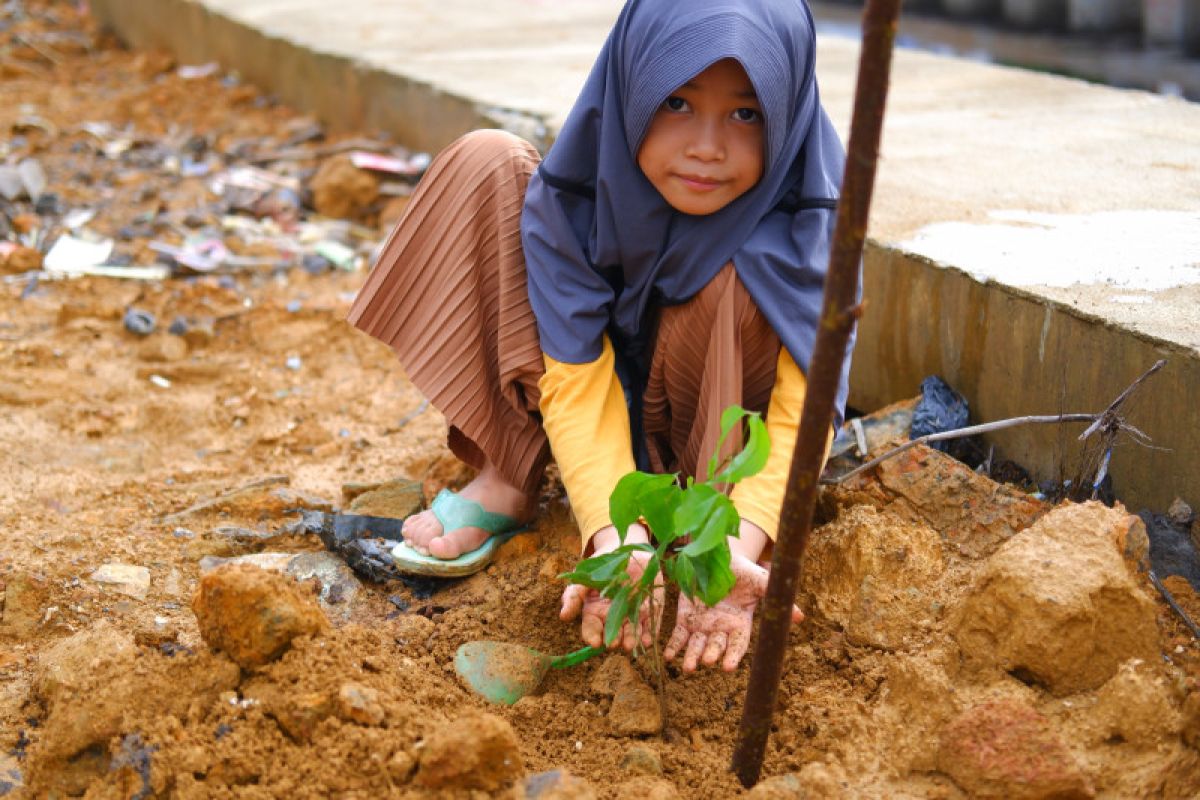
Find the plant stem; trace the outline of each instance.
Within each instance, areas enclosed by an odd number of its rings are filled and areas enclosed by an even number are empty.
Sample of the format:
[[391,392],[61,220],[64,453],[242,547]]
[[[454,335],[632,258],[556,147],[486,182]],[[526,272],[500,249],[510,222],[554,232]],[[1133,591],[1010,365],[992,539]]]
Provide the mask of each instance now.
[[749,787],[758,781],[775,708],[791,620],[791,609],[799,583],[801,561],[810,531],[818,481],[823,464],[826,440],[833,421],[836,395],[852,327],[862,308],[856,305],[860,266],[879,149],[900,0],[868,0],[864,12],[860,62],[846,164],[829,267],[825,280],[823,305],[807,379],[808,386],[781,515],[781,519],[742,718],[731,766],[744,786]]
[[660,733],[665,730],[667,717],[667,706],[665,682],[665,669],[661,656],[658,643],[661,623],[661,619],[655,612],[654,587],[652,586],[649,598],[649,607],[651,618],[651,633],[653,658],[652,663],[657,685],[657,691],[660,708],[661,729]]

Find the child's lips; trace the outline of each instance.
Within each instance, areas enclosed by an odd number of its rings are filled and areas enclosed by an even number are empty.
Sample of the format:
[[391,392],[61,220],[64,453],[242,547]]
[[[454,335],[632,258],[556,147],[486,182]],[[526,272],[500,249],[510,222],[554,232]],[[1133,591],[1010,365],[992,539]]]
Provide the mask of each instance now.
[[725,183],[720,179],[707,176],[690,174],[676,174],[676,178],[687,187],[692,190],[703,192],[715,190]]

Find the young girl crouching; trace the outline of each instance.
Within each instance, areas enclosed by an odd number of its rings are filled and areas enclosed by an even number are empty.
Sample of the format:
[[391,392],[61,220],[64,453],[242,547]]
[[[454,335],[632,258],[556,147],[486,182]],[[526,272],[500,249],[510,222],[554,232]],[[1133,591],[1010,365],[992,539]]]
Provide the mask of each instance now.
[[[543,162],[530,144],[502,131],[475,131],[454,142],[433,161],[350,312],[350,322],[393,347],[412,381],[448,419],[451,451],[479,473],[460,493],[442,492],[430,509],[407,520],[399,566],[435,560],[473,570],[485,564],[495,537],[530,520],[544,467],[555,457],[582,537],[583,554],[610,552],[619,545],[607,501],[619,477],[635,469],[697,476],[719,441],[721,412],[732,403],[764,413],[772,451],[764,471],[738,484],[730,495],[741,517],[739,536],[730,538],[736,584],[728,597],[712,609],[681,597],[676,626],[663,653],[670,659],[682,651],[685,671],[702,663],[734,670],[747,649],[755,606],[765,591],[767,571],[757,563],[777,530],[815,336],[843,163],[842,147],[819,101],[814,71],[815,41],[811,16],[803,0],[631,0],[624,7],[558,137]],[[600,646],[608,602],[581,586],[566,587],[561,618],[582,617],[582,636],[589,645]],[[623,647],[650,643],[647,614],[641,631],[622,632]],[[632,525],[626,541],[648,541],[654,532]],[[845,407],[847,358],[837,410]],[[731,436],[725,456],[741,447]]]

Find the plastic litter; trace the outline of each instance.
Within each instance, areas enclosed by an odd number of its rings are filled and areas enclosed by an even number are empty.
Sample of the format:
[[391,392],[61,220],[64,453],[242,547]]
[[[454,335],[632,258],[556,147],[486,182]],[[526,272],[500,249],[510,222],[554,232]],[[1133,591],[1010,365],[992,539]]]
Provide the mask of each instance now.
[[[911,435],[913,439],[930,434],[961,428],[968,425],[969,411],[967,400],[937,375],[925,378],[921,384],[921,397],[913,413]],[[950,442],[933,442],[930,446],[947,453]]]
[[111,239],[86,239],[81,235],[65,234],[56,240],[45,257],[43,267],[47,272],[66,274],[81,274],[88,268],[105,264],[112,253],[114,244]]

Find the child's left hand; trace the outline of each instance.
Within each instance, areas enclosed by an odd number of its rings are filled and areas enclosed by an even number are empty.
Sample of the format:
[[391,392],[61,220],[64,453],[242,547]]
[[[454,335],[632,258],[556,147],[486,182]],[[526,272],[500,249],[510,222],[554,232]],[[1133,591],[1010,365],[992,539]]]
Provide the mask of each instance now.
[[[683,668],[685,672],[695,671],[700,663],[710,667],[720,661],[725,672],[735,670],[748,649],[756,605],[765,595],[770,572],[733,546],[736,540],[731,540],[731,567],[736,583],[727,596],[711,608],[699,600],[689,600],[685,595],[680,595],[675,627],[664,651],[664,658],[671,661],[679,651],[684,651]],[[799,607],[793,605],[792,623],[803,621],[804,616]]]

